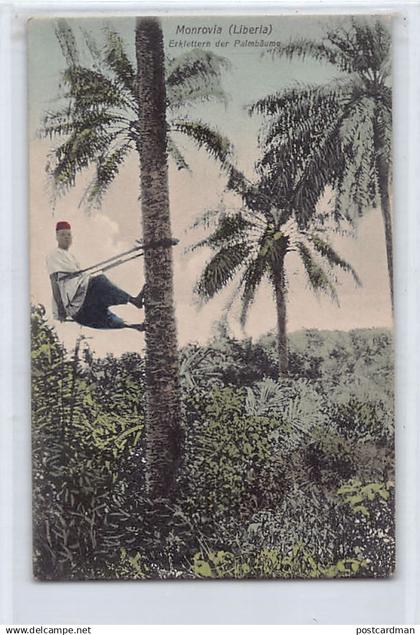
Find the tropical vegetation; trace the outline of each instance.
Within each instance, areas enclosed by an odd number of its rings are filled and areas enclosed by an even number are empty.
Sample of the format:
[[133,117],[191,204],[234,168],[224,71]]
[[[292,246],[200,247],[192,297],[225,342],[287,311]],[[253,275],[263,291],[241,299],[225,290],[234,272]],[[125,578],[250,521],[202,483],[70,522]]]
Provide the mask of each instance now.
[[[46,318],[43,306],[32,306],[32,398],[34,534],[34,569],[37,579],[300,578],[383,577],[394,570],[394,475],[392,334],[386,329],[287,332],[287,259],[295,252],[313,290],[338,298],[333,272],[342,269],[360,283],[355,270],[334,250],[330,233],[380,202],[385,224],[390,281],[392,277],[392,246],[389,203],[390,143],[389,36],[382,22],[344,21],[321,42],[297,41],[277,48],[272,54],[326,61],[338,67],[341,75],[329,85],[287,89],[252,104],[249,113],[263,115],[255,177],[251,182],[231,163],[231,145],[213,129],[185,115],[185,108],[205,100],[225,99],[220,78],[227,64],[221,57],[195,50],[173,59],[165,59],[160,23],[154,18],[137,18],[133,63],[118,32],[106,28],[102,46],[84,32],[90,63],[81,57],[76,36],[65,20],[59,20],[56,32],[67,64],[62,77],[62,105],[45,116],[43,134],[61,139],[51,154],[48,171],[59,193],[74,185],[78,173],[92,165],[96,171],[83,199],[88,207],[99,204],[132,148],[140,157],[143,236],[147,243],[165,242],[146,250],[146,354],[96,357],[82,335],[68,351]],[[272,284],[277,314],[277,330],[257,340],[233,338],[224,320],[210,342],[177,348],[173,295],[167,152],[180,168],[189,169],[177,140],[184,133],[218,160],[227,175],[227,189],[238,202],[230,209],[225,203],[196,221],[207,234],[191,248],[207,248],[212,252],[195,289],[206,301],[232,283],[234,298],[240,298],[243,325],[263,279]],[[328,187],[334,194],[334,205],[325,211],[319,206]]]
[[[167,168],[167,151],[173,156],[179,168],[189,168],[176,142],[177,134],[186,135],[223,163],[230,152],[230,144],[213,129],[187,116],[185,108],[203,100],[226,99],[220,84],[221,73],[226,64],[223,58],[200,50],[187,53],[176,59],[166,59],[166,80],[163,41],[160,22],[153,18],[138,18],[136,22],[135,44],[136,66],[131,62],[122,39],[115,30],[105,28],[105,42],[101,47],[88,32],[83,33],[87,55],[81,55],[75,35],[67,20],[57,20],[56,33],[66,64],[62,77],[62,106],[45,116],[41,132],[44,136],[60,138],[61,142],[52,150],[47,168],[56,192],[62,193],[75,184],[77,174],[91,165],[95,166],[95,174],[83,197],[87,207],[100,205],[104,196],[131,150],[136,150],[140,158],[140,165],[143,241],[154,246],[145,250],[145,275],[147,287],[145,310],[148,388],[148,489],[157,496],[169,495],[180,456],[180,403],[175,316],[173,294],[173,278]],[[167,112],[172,115],[167,122]]]
[[[98,42],[89,31],[83,31],[83,42],[79,41],[67,20],[59,18],[56,25],[56,34],[65,62],[65,68],[62,72],[58,100],[59,106],[45,114],[39,133],[43,137],[59,140],[50,153],[47,169],[56,193],[62,194],[75,184],[77,175],[91,165],[96,169],[82,201],[87,208],[100,207],[104,197],[131,152],[140,149],[139,120],[142,110],[139,100],[138,65],[130,57],[127,48],[135,53],[134,36],[132,46],[128,47],[116,30],[108,26],[103,29],[103,42]],[[205,101],[226,101],[227,97],[223,90],[221,82],[222,73],[228,66],[226,59],[209,52],[194,49],[174,58],[164,58],[167,116],[167,150],[179,169],[190,169],[179,145],[179,139],[184,135],[221,163],[226,162],[231,150],[228,140],[204,122],[192,116],[194,106]]]
[[302,218],[309,219],[317,215],[317,204],[328,186],[332,188],[335,196],[334,215],[337,220],[344,218],[354,221],[373,207],[381,207],[383,219],[391,297],[393,305],[393,252],[390,190],[391,169],[392,105],[391,76],[391,34],[384,21],[358,17],[344,20],[337,26],[327,28],[323,38],[318,40],[298,39],[278,46],[272,50],[273,57],[283,56],[288,59],[315,60],[334,69],[337,75],[327,84],[300,85],[279,91],[262,99],[251,105],[250,113],[262,113],[267,116],[266,142],[268,146],[265,162],[280,181],[289,161],[302,161],[302,171],[293,192],[293,205],[301,211]]
[[[356,283],[360,284],[359,278],[351,265],[334,250],[323,226],[313,218],[311,223],[303,222],[300,209],[295,208],[291,200],[302,170],[289,159],[288,165],[283,165],[281,178],[273,178],[273,170],[268,174],[263,174],[258,182],[251,183],[236,169],[231,170],[228,188],[242,198],[242,207],[231,210],[220,206],[214,210],[207,210],[204,216],[194,225],[203,226],[209,235],[192,246],[192,250],[199,248],[210,248],[213,254],[206,264],[196,286],[196,291],[206,302],[230,284],[234,285],[234,295],[229,304],[236,295],[240,297],[242,308],[239,321],[244,326],[250,308],[254,302],[259,287],[264,280],[268,281],[273,290],[277,317],[277,343],[280,373],[288,373],[287,331],[287,258],[290,253],[297,253],[305,271],[310,288],[315,292],[326,292],[334,301],[339,302],[332,271],[337,268],[352,274]],[[265,156],[259,165],[265,165]]]
[[183,461],[177,477],[176,495],[172,501],[148,497],[145,488],[145,360],[136,353],[98,358],[90,351],[87,340],[79,340],[74,350],[66,350],[45,317],[43,307],[32,307],[34,547],[34,569],[37,579],[98,579],[308,577],[379,577],[391,574],[394,566],[394,469],[392,371],[392,340],[388,330],[372,329],[343,332],[308,331],[290,334],[290,376],[279,378],[275,334],[270,334],[254,342],[220,334],[205,346],[191,344],[180,351],[183,416]]

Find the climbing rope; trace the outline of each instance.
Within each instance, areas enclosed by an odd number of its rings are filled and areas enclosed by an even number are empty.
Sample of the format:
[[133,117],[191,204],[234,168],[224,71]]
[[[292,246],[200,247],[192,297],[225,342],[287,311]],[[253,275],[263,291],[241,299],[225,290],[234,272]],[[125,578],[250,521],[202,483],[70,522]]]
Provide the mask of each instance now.
[[75,272],[68,273],[60,272],[60,279],[69,279],[88,273],[93,276],[130,261],[136,258],[143,256],[145,251],[157,248],[168,248],[174,246],[179,243],[179,239],[166,238],[155,241],[144,242],[140,241],[136,241],[137,244],[132,248],[126,251],[109,258],[96,264]]

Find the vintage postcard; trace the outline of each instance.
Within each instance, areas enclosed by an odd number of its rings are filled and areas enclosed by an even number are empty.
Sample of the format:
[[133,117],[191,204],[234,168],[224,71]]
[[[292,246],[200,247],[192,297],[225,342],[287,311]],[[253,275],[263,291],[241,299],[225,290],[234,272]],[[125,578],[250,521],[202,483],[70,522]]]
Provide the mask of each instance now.
[[265,579],[387,577],[395,571],[394,484],[391,21],[385,16],[235,16],[110,17],[30,19],[28,25],[33,494],[33,574],[38,580]]

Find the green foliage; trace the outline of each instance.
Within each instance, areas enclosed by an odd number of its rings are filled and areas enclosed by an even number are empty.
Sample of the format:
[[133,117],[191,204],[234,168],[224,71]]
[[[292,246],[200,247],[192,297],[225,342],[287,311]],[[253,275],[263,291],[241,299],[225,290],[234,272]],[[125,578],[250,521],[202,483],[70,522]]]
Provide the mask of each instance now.
[[360,513],[369,519],[370,513],[366,503],[374,501],[379,498],[387,502],[390,498],[390,489],[394,486],[392,482],[382,483],[384,482],[363,484],[358,479],[351,479],[349,482],[343,485],[337,490],[337,494],[342,496],[345,503],[349,505],[355,514]]
[[263,548],[259,551],[251,555],[241,554],[236,555],[230,552],[221,551],[195,554],[193,559],[192,570],[195,576],[202,578],[281,578],[285,579],[294,578],[335,578],[352,577],[368,566],[366,561],[352,558],[343,559],[332,565],[326,567],[317,563],[313,555],[304,548],[302,543],[297,543],[286,554],[282,554],[278,549]]
[[[245,392],[239,389],[214,387],[200,406],[200,412],[195,414],[186,430],[184,468],[180,477],[180,486],[184,496],[188,497],[190,492],[199,500],[205,513],[217,520],[221,513],[232,515],[248,515],[253,505],[258,505],[258,500],[266,497],[266,477],[278,437],[279,421],[265,417],[245,414]],[[277,493],[271,492],[273,500]]]
[[194,49],[174,58],[168,58],[166,65],[166,75],[167,97],[172,109],[180,108],[197,103],[218,98],[227,104],[227,97],[222,88],[222,80],[223,72],[230,69],[230,64],[228,60],[211,52],[200,49]]
[[200,552],[194,555],[192,567],[192,572],[199,578],[240,578],[247,577],[251,570],[249,564],[238,562],[233,553],[223,551],[213,552],[209,551],[204,557]]
[[116,578],[137,579],[147,579],[149,570],[148,566],[143,563],[142,555],[138,552],[133,555],[128,554],[124,547],[120,547],[120,564],[111,569]]
[[[178,117],[170,122],[170,130],[174,133],[181,133],[187,136],[197,145],[199,149],[204,148],[211,157],[219,161],[222,165],[226,164],[232,153],[232,148],[228,139],[220,134],[217,130],[213,130],[206,124],[199,120],[192,121],[186,118],[182,119]],[[172,143],[174,144],[173,138]]]
[[330,185],[336,190],[334,217],[355,219],[371,207],[379,203],[379,188],[384,186],[378,180],[377,158],[381,155],[388,163],[392,160],[390,151],[392,102],[390,84],[390,34],[385,24],[378,19],[374,24],[361,18],[342,21],[338,27],[327,29],[322,42],[299,39],[273,49],[272,56],[283,56],[289,59],[313,59],[336,68],[339,74],[333,83],[323,86],[304,86],[285,90],[260,100],[251,106],[250,111],[266,114],[266,142],[268,146],[267,156],[261,161],[261,168],[267,172],[269,180],[284,179],[284,164],[296,159],[299,170],[292,203],[305,223],[317,214],[316,205],[326,186]]
[[277,359],[272,350],[258,343],[253,343],[251,339],[246,339],[239,341],[225,334],[220,337],[215,338],[206,346],[191,344],[181,350],[181,379],[186,387],[206,389],[213,385],[221,385],[249,386],[267,376],[274,378],[277,376]]
[[[95,166],[95,174],[85,192],[82,201],[88,208],[99,207],[110,186],[130,152],[137,149],[140,142],[138,132],[138,118],[141,106],[138,102],[136,71],[125,42],[115,30],[106,27],[102,42],[95,41],[91,34],[84,32],[84,38],[78,38],[65,18],[56,21],[55,33],[66,63],[59,86],[58,109],[45,113],[39,135],[52,139],[57,138],[61,142],[52,149],[47,166],[55,194],[61,195],[74,185],[77,175],[89,166]],[[191,108],[203,101],[226,101],[227,97],[222,87],[222,73],[230,67],[224,58],[212,53],[194,49],[174,58],[167,58],[168,150],[179,169],[189,169],[177,142],[177,137],[187,137],[224,165],[231,153],[230,142],[203,121],[179,116],[180,108]]]
[[312,288],[317,291],[322,291],[329,294],[334,301],[338,303],[338,297],[334,286],[328,276],[312,256],[307,246],[301,242],[298,242],[297,248],[307,274],[308,280]]
[[137,354],[96,358],[80,337],[73,351],[66,351],[45,319],[42,307],[32,308],[34,555],[34,572],[39,579],[264,578],[386,576],[394,569],[394,480],[391,339],[387,330],[360,330],[347,333],[308,331],[290,335],[291,376],[277,380],[275,335],[269,334],[257,342],[234,340],[222,329],[207,346],[190,345],[181,351],[185,443],[174,500],[149,500],[144,493],[144,454],[142,431],[144,412],[144,362]]
[[[249,310],[255,301],[256,293],[263,280],[267,280],[273,288],[278,316],[285,316],[287,291],[287,255],[294,251],[299,255],[313,291],[328,293],[335,302],[339,302],[332,273],[336,267],[352,275],[356,283],[360,285],[360,281],[352,266],[339,256],[326,239],[320,236],[320,229],[315,222],[304,224],[297,210],[289,201],[294,194],[294,183],[297,178],[297,166],[291,161],[289,174],[283,161],[281,171],[286,183],[280,184],[277,176],[272,183],[264,175],[255,183],[250,183],[237,170],[231,169],[228,188],[241,197],[243,202],[242,209],[228,210],[222,206],[207,213],[202,220],[195,223],[195,227],[203,225],[208,235],[192,246],[191,250],[208,247],[212,253],[195,285],[195,291],[204,301],[208,301],[231,284],[235,283],[233,294],[227,305],[226,312],[231,309],[236,298],[240,298],[241,308],[240,322],[244,326]],[[278,319],[278,342],[285,340],[286,318]],[[284,374],[287,366],[287,360],[281,359],[278,366]]]
[[[118,361],[111,357],[86,366],[80,359],[81,338],[77,340],[73,354],[69,355],[59,342],[53,329],[47,325],[42,307],[34,307],[32,314],[32,410],[33,454],[34,536],[35,573],[38,577],[50,579],[83,571],[85,561],[91,561],[102,550],[102,527],[110,505],[109,494],[115,486],[121,466],[137,443],[142,429],[142,408],[135,408],[143,392],[142,384],[135,386],[134,367],[144,365],[138,357],[136,362],[132,356]],[[90,352],[85,349],[85,358],[90,359]]]

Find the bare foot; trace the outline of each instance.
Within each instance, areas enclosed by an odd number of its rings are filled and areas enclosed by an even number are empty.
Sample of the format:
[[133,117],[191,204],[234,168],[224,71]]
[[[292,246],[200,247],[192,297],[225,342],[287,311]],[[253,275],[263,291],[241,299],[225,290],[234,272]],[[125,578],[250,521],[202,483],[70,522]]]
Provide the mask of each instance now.
[[146,286],[145,284],[138,295],[130,298],[129,302],[138,308],[138,309],[142,309],[144,307],[144,303]]

